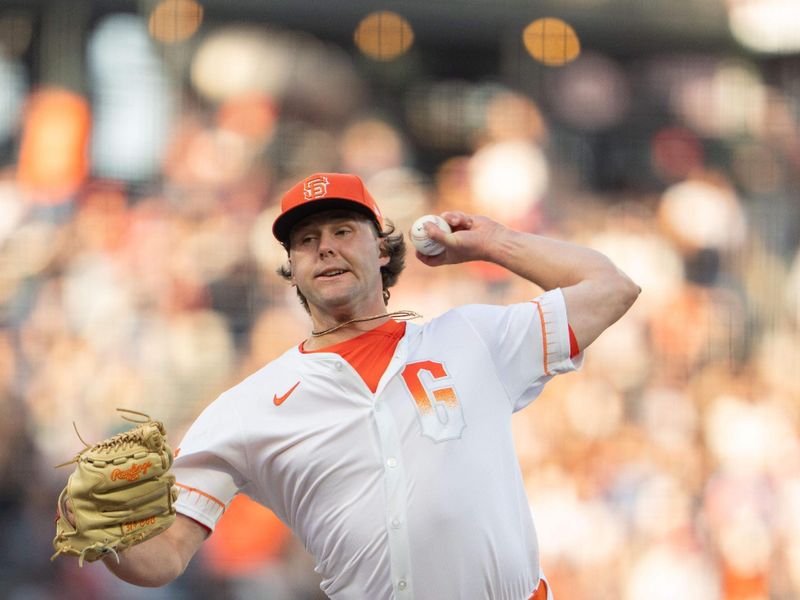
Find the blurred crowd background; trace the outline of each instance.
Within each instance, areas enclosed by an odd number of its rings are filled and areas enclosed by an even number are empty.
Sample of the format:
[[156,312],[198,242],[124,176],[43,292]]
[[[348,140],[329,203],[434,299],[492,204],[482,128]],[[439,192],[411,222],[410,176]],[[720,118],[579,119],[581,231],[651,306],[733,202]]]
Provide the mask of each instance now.
[[[589,349],[583,371],[555,379],[533,405],[515,416],[515,437],[539,536],[543,563],[559,600],[788,600],[800,597],[800,390],[800,4],[795,0],[620,0],[391,2],[258,2],[251,0],[32,1],[0,4],[0,598],[149,598],[319,599],[313,564],[299,543],[267,510],[238,497],[185,575],[167,588],[146,591],[117,581],[99,564],[78,569],[73,559],[50,560],[55,500],[71,469],[53,469],[82,449],[71,422],[87,441],[99,440],[126,427],[114,408],[137,409],[165,421],[174,446],[194,417],[223,390],[307,336],[310,328],[293,290],[274,273],[286,256],[269,231],[280,196],[292,183],[314,171],[357,172],[402,232],[419,215],[453,209],[486,214],[512,227],[585,244],[605,252],[644,289],[636,306]],[[458,302],[508,303],[530,299],[540,290],[486,263],[429,270],[411,257],[390,302],[390,309],[414,309],[430,319]]]

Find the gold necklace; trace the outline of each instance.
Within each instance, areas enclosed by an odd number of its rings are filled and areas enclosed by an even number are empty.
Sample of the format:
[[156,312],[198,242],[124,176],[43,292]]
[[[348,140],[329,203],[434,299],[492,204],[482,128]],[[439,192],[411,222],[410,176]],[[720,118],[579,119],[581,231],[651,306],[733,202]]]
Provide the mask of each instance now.
[[319,337],[333,332],[341,328],[353,323],[368,321],[386,317],[390,318],[394,318],[398,320],[407,320],[419,318],[423,316],[411,310],[402,310],[388,313],[387,313],[361,318],[355,318],[321,331],[311,331],[311,337]]

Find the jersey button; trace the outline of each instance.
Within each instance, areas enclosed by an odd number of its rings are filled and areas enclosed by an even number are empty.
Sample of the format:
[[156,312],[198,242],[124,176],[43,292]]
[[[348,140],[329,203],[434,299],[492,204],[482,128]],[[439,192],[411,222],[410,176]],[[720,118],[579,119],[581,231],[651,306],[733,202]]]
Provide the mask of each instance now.
[[401,525],[401,523],[399,519],[396,518],[392,520],[391,523],[392,528],[397,529],[399,529]]
[[403,591],[407,588],[407,582],[404,580],[400,580],[397,585],[398,590]]
[[337,361],[336,360],[335,365],[336,370],[341,370],[342,368],[342,363],[339,361]]
[[387,466],[391,468],[395,468],[397,466],[398,462],[396,458],[394,457],[389,457],[386,462]]

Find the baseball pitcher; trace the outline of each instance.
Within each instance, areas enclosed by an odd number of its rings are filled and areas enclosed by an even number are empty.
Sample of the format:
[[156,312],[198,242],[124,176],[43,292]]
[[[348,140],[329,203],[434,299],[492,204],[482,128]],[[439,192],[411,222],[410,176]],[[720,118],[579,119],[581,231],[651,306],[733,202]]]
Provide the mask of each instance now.
[[[464,304],[420,325],[407,320],[417,315],[409,310],[388,312],[389,290],[403,270],[405,245],[358,177],[348,174],[314,173],[286,192],[272,232],[288,253],[281,273],[291,282],[310,317],[310,336],[211,402],[186,433],[169,472],[176,480],[157,487],[163,513],[176,513],[163,529],[107,551],[102,543],[83,557],[101,560],[121,579],[143,586],[160,586],[179,576],[237,493],[244,493],[270,509],[296,533],[315,560],[325,594],[338,600],[445,599],[545,600],[553,597],[541,572],[536,534],[512,440],[511,415],[533,401],[552,377],[579,368],[584,350],[631,306],[641,290],[603,255],[584,247],[513,230],[482,216],[451,212],[441,214],[451,231],[426,222],[424,232],[445,250],[431,256],[417,252],[416,258],[431,267],[480,260],[493,262],[547,290],[541,296],[510,306]],[[94,505],[81,497],[82,523]],[[62,515],[65,531],[76,528]],[[140,511],[134,521],[150,518]],[[119,459],[131,470],[131,459]]]

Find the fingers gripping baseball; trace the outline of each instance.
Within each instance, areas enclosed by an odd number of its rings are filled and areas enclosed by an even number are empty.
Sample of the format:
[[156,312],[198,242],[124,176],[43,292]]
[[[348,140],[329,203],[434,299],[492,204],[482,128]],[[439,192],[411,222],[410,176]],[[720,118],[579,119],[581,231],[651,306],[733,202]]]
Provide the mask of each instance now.
[[475,260],[483,260],[487,257],[488,244],[491,243],[491,238],[501,226],[497,223],[483,216],[471,215],[458,211],[451,211],[440,214],[450,227],[450,232],[444,231],[432,222],[425,222],[424,231],[432,241],[443,246],[444,252],[431,256],[417,252],[417,259],[429,266],[437,266],[447,264],[453,264]]

